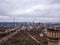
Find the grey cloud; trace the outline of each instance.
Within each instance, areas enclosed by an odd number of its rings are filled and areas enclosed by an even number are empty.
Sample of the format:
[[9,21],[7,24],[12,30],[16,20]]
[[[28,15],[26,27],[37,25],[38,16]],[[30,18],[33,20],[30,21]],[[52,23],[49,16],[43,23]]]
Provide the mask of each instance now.
[[[34,5],[44,4],[48,3],[46,4],[53,2],[58,2],[60,1],[48,0],[0,0],[1,4],[0,2],[0,9],[3,9],[3,10],[6,14],[11,11],[19,8],[22,9],[27,8]],[[1,13],[1,10],[0,11]]]
[[[18,17],[26,17],[24,18],[28,17],[32,17],[37,18],[38,17],[39,18],[43,17],[44,18],[60,18],[60,5],[59,7],[60,3],[60,0],[0,0],[0,15],[4,15],[5,17],[5,15],[9,16],[11,14],[7,14],[10,12],[18,9],[26,9],[36,5],[44,4],[42,5],[46,4],[47,5],[56,5],[57,4],[59,6],[53,6],[48,9],[44,10],[37,9],[33,10],[32,14],[22,14],[17,16]],[[12,17],[12,16],[11,15],[11,17]],[[10,19],[9,18],[9,20],[10,20]],[[16,17],[16,16],[15,16],[15,17]]]
[[60,0],[55,0],[51,3],[60,4]]
[[35,15],[39,15],[37,16],[40,17],[48,18],[46,17],[51,18],[60,18],[60,10],[54,9],[53,10],[49,9],[49,10],[38,11],[40,12]]

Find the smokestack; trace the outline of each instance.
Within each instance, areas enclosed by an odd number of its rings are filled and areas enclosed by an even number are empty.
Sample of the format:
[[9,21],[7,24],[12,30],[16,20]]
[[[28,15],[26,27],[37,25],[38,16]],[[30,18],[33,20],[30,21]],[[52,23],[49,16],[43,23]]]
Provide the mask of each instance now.
[[16,26],[15,19],[16,18],[13,19],[14,25],[15,26]]

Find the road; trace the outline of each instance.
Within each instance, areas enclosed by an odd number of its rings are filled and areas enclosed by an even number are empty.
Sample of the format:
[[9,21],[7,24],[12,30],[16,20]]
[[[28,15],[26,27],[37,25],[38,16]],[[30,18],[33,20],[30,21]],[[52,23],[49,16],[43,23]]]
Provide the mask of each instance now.
[[16,28],[14,29],[17,29],[15,32],[8,35],[2,38],[0,38],[0,44],[6,41],[10,38],[12,38],[12,36],[13,36],[19,32],[21,30]]

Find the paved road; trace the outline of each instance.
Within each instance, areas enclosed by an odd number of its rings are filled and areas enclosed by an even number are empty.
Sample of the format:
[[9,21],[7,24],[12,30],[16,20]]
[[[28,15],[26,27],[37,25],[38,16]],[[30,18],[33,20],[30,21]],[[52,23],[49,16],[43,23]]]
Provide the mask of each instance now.
[[10,38],[12,38],[12,36],[13,36],[19,32],[20,30],[21,29],[17,29],[14,33],[9,34],[9,35],[2,38],[0,38],[0,44],[6,41]]

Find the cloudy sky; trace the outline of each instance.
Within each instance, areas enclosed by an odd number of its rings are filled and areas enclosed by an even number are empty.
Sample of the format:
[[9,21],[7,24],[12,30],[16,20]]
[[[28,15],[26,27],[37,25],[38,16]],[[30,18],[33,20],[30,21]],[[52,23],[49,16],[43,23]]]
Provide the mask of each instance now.
[[30,22],[34,21],[39,22],[60,22],[60,0],[0,0],[0,22],[13,22],[14,18],[15,18],[17,22]]

